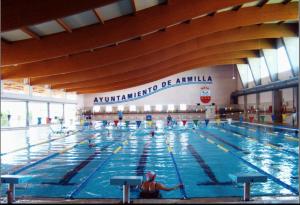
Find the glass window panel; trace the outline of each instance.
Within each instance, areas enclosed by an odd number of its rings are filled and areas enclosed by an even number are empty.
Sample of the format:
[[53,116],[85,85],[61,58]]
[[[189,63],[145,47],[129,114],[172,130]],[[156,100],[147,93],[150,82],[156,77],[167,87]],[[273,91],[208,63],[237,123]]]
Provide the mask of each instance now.
[[276,49],[263,49],[263,53],[266,61],[266,63],[269,69],[271,75],[273,79],[274,79],[278,72],[277,56],[278,56]]
[[170,111],[174,111],[175,109],[175,108],[174,104],[169,104],[168,107],[168,109],[166,110]]
[[72,125],[74,124],[76,120],[76,116],[77,106],[76,104],[65,104],[65,121],[66,125]]
[[63,104],[57,103],[50,103],[49,108],[50,106],[50,114],[51,122],[56,123],[58,123],[60,118],[63,118]]
[[1,127],[26,127],[26,104],[25,102],[13,101],[1,101]]
[[94,107],[93,105],[93,112],[100,112],[100,106],[99,105],[95,105]]
[[46,97],[50,96],[50,90],[45,88],[46,87],[40,86],[32,86],[32,95],[35,96],[41,96]]
[[136,111],[136,106],[134,105],[130,105],[129,110],[132,111]]
[[77,99],[77,95],[76,92],[67,92],[66,94],[66,98],[72,100],[76,100]]
[[253,76],[252,76],[250,68],[248,64],[237,64],[238,70],[240,74],[242,81],[244,85],[244,87],[247,83],[255,81],[253,79]]
[[248,59],[251,66],[252,71],[257,82],[258,82],[260,79],[262,84],[265,84],[270,82],[269,73],[264,57],[262,56],[263,57],[255,58],[250,58]]
[[180,110],[182,111],[186,111],[187,107],[186,104],[180,104]]
[[291,67],[289,62],[288,57],[285,50],[284,46],[280,46],[277,50],[278,56],[277,60],[278,64],[278,73],[287,72],[285,71],[290,71]]
[[37,118],[41,118],[41,124],[46,124],[46,119],[48,116],[48,108],[47,103],[31,102],[30,101],[28,105],[29,119],[29,125],[35,125],[39,124],[39,119]]
[[249,64],[250,64],[250,68],[252,71],[254,78],[255,82],[259,82],[259,81],[261,77],[260,66],[260,62],[259,58],[248,58]]
[[156,104],[156,108],[155,106],[156,111],[162,111],[162,105],[158,104],[157,106]]
[[124,111],[124,106],[123,105],[119,105],[117,108],[118,111]]
[[296,72],[299,72],[299,38],[297,37],[285,37],[287,38],[283,38],[289,58],[292,64],[292,66]]
[[105,107],[106,112],[112,112],[112,106],[108,105],[107,107],[106,105],[106,109]]
[[24,80],[5,80],[3,81],[2,82],[2,88],[3,92],[5,92],[17,94],[29,94],[29,86],[24,84],[23,81]]
[[151,106],[149,105],[144,105],[144,111],[151,111]]

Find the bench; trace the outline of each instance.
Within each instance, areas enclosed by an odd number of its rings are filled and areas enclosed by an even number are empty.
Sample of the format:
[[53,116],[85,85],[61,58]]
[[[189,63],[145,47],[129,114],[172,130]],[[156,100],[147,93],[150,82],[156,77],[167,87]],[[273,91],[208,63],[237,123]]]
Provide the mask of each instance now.
[[1,175],[1,183],[8,183],[9,185],[9,187],[7,193],[7,202],[10,204],[15,201],[15,184],[19,184],[28,182],[31,178],[32,180],[32,176],[28,175]]
[[266,182],[268,177],[262,174],[256,173],[239,173],[237,174],[229,174],[229,176],[233,182],[238,183],[244,183],[244,191],[243,200],[245,201],[249,201],[250,199],[250,184],[256,182]]
[[110,179],[110,184],[113,185],[122,185],[123,187],[123,201],[122,199],[123,204],[128,203],[130,203],[130,186],[136,186],[141,184],[143,179],[143,177],[141,176],[115,176]]

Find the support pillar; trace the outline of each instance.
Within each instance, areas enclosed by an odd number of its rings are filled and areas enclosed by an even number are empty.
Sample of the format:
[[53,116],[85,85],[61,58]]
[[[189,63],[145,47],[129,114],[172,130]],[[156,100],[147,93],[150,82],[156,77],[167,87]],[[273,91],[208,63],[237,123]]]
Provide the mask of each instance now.
[[47,102],[47,117],[50,118],[50,104],[51,103]]
[[29,120],[29,101],[26,101],[26,127],[29,127],[29,123],[30,125]]
[[63,102],[62,106],[63,104],[63,113],[62,118],[65,119],[65,104]]
[[256,111],[257,109],[256,113],[256,117],[258,122],[260,122],[260,115],[259,111],[260,99],[260,93],[256,93]]
[[244,97],[244,116],[246,120],[248,118],[247,105],[247,95],[242,96]]
[[293,126],[299,127],[299,87],[294,87],[293,90],[293,108],[296,110],[292,110],[296,112],[295,118],[294,119]]
[[282,123],[282,113],[281,109],[282,103],[282,91],[278,90],[273,90],[272,93],[272,114],[275,115],[275,122],[278,123]]

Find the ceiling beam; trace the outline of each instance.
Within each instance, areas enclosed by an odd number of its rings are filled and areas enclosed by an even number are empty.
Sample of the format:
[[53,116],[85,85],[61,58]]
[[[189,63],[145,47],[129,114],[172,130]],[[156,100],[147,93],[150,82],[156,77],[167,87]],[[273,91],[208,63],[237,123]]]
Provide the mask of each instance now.
[[259,0],[259,1],[256,6],[258,7],[262,7],[270,0]]
[[173,69],[166,69],[162,72],[149,75],[143,78],[139,78],[131,79],[129,82],[128,80],[115,83],[108,84],[103,86],[96,86],[84,88],[66,89],[67,92],[92,92],[90,91],[99,92],[104,92],[116,90],[124,89],[135,86],[141,85],[161,79],[177,73],[201,67],[208,66],[223,65],[225,64],[240,63],[244,61],[242,60],[231,59],[227,58],[229,59],[224,59],[209,61],[204,62],[204,61],[198,59],[181,64],[176,65]]
[[242,6],[242,4],[240,5],[235,6],[231,9],[234,11],[238,11]]
[[[74,30],[72,35],[64,32],[48,36],[38,43],[34,41],[30,40],[16,42],[11,46],[6,46],[2,48],[4,52],[2,52],[2,64],[5,65],[18,64],[32,62],[46,59],[59,57],[68,54],[79,52],[83,50],[89,50],[97,47],[101,47],[107,45],[147,33],[160,29],[181,21],[226,7],[238,5],[245,2],[249,2],[252,0],[228,0],[224,1],[216,0],[210,0],[209,5],[206,0],[189,0],[188,5],[185,1],[179,0],[173,0],[172,5],[162,6],[155,6],[145,10],[139,11],[139,15],[131,16],[125,16],[106,22],[104,26],[97,24]],[[102,35],[93,35],[97,33]],[[81,39],[90,39],[85,41]],[[63,46],[56,46],[58,45],[65,45]]]
[[67,32],[72,33],[72,30],[62,19],[58,18],[60,19],[56,19],[56,21],[61,27],[67,31]]
[[133,15],[135,15],[137,11],[136,9],[135,0],[130,0],[130,3],[133,11]]
[[215,46],[227,43],[231,43],[253,39],[270,38],[290,37],[298,35],[296,33],[297,27],[285,25],[275,25],[267,24],[269,25],[256,26],[258,25],[246,27],[239,29],[235,29],[228,31],[220,32],[185,42],[169,48],[137,58],[123,62],[101,67],[97,67],[92,69],[76,72],[66,74],[49,76],[43,77],[32,78],[31,82],[34,84],[55,84],[71,82],[94,78],[97,76],[102,75],[102,76],[115,74],[120,70],[131,70],[139,68],[142,66],[149,66],[172,58],[181,55],[206,47]]
[[12,42],[5,39],[1,37],[1,42],[2,44],[6,44],[7,45],[12,44]]
[[[172,47],[153,53],[130,60],[106,66],[93,68],[88,70],[59,75],[48,76],[42,77],[32,78],[32,84],[56,84],[72,82],[95,78],[95,76],[106,76],[113,75],[121,71],[125,70],[127,71],[136,69],[142,66],[149,66],[160,62],[165,61],[180,55],[195,51],[202,48],[221,45],[222,44],[240,42],[248,40],[252,40],[264,38],[279,38],[283,36],[285,37],[296,36],[295,32],[291,30],[287,25],[269,25],[255,26],[245,27],[241,29],[234,29],[230,31],[223,32],[219,32],[215,34],[206,36],[182,43]],[[296,29],[296,27],[292,29]]]
[[103,25],[104,23],[104,21],[102,17],[101,16],[100,12],[95,9],[92,10],[94,14],[97,18],[99,22]]
[[287,4],[292,1],[290,0],[283,0],[282,4],[283,2],[283,4]]
[[146,69],[140,69],[136,71],[132,71],[117,75],[106,78],[99,78],[92,80],[86,81],[82,81],[70,84],[55,85],[51,86],[52,88],[59,89],[63,88],[66,89],[81,88],[94,86],[107,85],[112,83],[116,83],[122,81],[130,81],[135,78],[144,78],[155,73],[160,73],[166,70],[171,70],[179,64],[181,65],[185,63],[187,64],[191,61],[198,60],[204,62],[211,61],[212,63],[214,59],[216,61],[230,58],[240,58],[253,57],[257,57],[257,53],[251,50],[247,51],[244,51],[224,52],[221,54],[209,55],[209,56],[181,59],[179,61],[170,63],[162,63],[157,66],[152,66]]
[[[186,41],[210,34],[221,31],[247,25],[256,24],[260,22],[296,18],[298,9],[293,4],[287,5],[268,5],[262,8],[257,8],[257,7],[241,9],[238,17],[231,12],[223,12],[215,15],[213,18],[209,17],[210,21],[205,17],[194,22],[196,23],[185,25],[181,24],[171,29],[167,32],[157,32],[149,36],[142,41],[131,41],[127,43],[123,43],[118,46],[101,49],[72,56],[68,58],[61,58],[49,61],[20,65],[16,67],[10,66],[2,69],[2,78],[12,78],[29,77],[34,77],[60,74],[84,70],[124,61],[164,49]],[[253,15],[253,12],[256,11],[256,15]],[[186,26],[190,26],[187,31]]]
[[120,72],[113,75],[98,77],[95,79],[87,79],[84,81],[78,81],[70,83],[57,84],[52,85],[52,88],[68,88],[77,87],[79,82],[81,84],[89,85],[102,83],[103,84],[113,81],[128,80],[133,77],[136,77],[154,72],[158,72],[162,71],[167,67],[171,67],[184,62],[199,58],[205,59],[208,58],[213,58],[219,59],[220,55],[224,55],[224,53],[237,52],[244,53],[249,51],[247,50],[256,50],[270,48],[274,48],[273,42],[266,40],[251,40],[249,41],[241,42],[226,44],[210,47],[204,48],[197,51],[178,56],[162,62],[149,66],[145,67],[141,66],[140,68],[133,70]]
[[40,36],[32,31],[28,28],[27,27],[24,27],[20,28],[22,31],[30,36],[35,39],[40,40]]
[[33,25],[60,18],[102,6],[115,2],[117,0],[72,0],[71,4],[69,0],[25,0],[27,1],[19,0],[1,0],[1,28],[2,32],[5,31],[21,28],[21,27]]

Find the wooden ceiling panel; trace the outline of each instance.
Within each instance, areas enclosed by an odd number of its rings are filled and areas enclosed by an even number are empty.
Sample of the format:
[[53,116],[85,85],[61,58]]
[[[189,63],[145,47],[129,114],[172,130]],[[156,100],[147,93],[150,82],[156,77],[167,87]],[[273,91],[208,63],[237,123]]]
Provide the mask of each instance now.
[[[281,4],[279,5],[266,5],[261,8],[258,7],[241,9],[237,12],[225,12],[217,14],[213,17],[204,17],[191,24],[183,24],[171,28],[166,32],[155,33],[140,40],[133,41],[116,46],[76,55],[65,58],[61,58],[44,62],[40,62],[16,66],[6,67],[2,69],[2,79],[9,78],[36,77],[43,76],[67,73],[89,69],[97,66],[106,65],[127,60],[158,51],[195,38],[224,30],[236,28],[237,27],[260,23],[262,22],[276,20],[284,20],[297,18],[298,14],[298,3],[290,3],[286,5]],[[256,16],[252,14],[256,12]],[[237,13],[239,14],[237,19]]]
[[218,58],[220,54],[223,55],[224,53],[240,51],[255,50],[270,48],[274,48],[274,44],[270,41],[266,40],[252,40],[250,41],[240,42],[229,44],[225,44],[213,47],[209,47],[202,49],[183,55],[178,56],[169,60],[158,63],[148,67],[144,67],[126,72],[124,71],[120,71],[116,74],[105,77],[102,77],[94,79],[89,79],[85,81],[79,81],[71,83],[58,84],[51,85],[52,88],[69,88],[78,87],[78,83],[79,84],[86,87],[95,84],[100,84],[98,83],[105,84],[113,81],[116,82],[122,80],[128,79],[155,72],[159,72],[163,70],[167,67],[170,67],[177,64],[194,59],[202,57],[202,60],[209,57],[210,59],[212,55]]
[[[293,25],[263,25],[259,26],[251,26],[238,29],[234,29],[230,31],[220,32],[193,40],[152,54],[143,56],[132,60],[111,65],[83,71],[66,74],[49,76],[43,77],[31,78],[31,82],[33,85],[38,84],[58,84],[81,81],[103,77],[117,74],[121,72],[126,72],[144,67],[153,65],[163,61],[165,61],[175,57],[207,47],[216,46],[228,43],[242,42],[248,40],[266,38],[274,38],[296,36],[296,27]],[[266,44],[266,41],[262,40],[261,45]]]
[[37,24],[52,20],[77,13],[94,8],[108,4],[113,2],[117,0],[72,0],[72,3],[68,0],[13,0],[1,0],[1,30],[6,31]]
[[[99,24],[78,29],[71,34],[67,33],[62,33],[50,36],[39,42],[32,40],[17,42],[10,46],[4,46],[2,54],[2,64],[6,65],[26,63],[36,61],[62,56],[72,53],[112,44],[129,38],[136,37],[149,32],[154,31],[172,24],[203,14],[227,7],[251,1],[249,0],[210,0],[209,5],[206,0],[189,0],[189,3],[181,0],[174,0],[171,5],[157,6],[139,12],[139,15],[131,16],[124,16],[105,23],[105,25]],[[27,7],[27,11],[32,16],[33,16],[29,9]],[[87,1],[78,0],[81,2],[85,2]],[[30,0],[34,2],[38,0]],[[56,19],[62,16],[57,16]],[[53,2],[59,3],[55,0]]]
[[217,61],[215,58],[213,61],[209,62],[194,61],[189,63],[190,64],[179,65],[174,68],[174,70],[167,70],[161,73],[157,73],[154,75],[146,77],[148,78],[140,79],[142,78],[133,79],[130,81],[120,82],[112,84],[105,86],[99,86],[87,88],[79,89],[69,89],[65,91],[69,92],[72,92],[72,90],[78,92],[79,94],[88,93],[108,92],[132,87],[137,86],[155,81],[171,75],[189,70],[202,67],[208,66],[212,66],[230,64],[234,63],[235,64],[241,64],[246,62],[242,59],[235,59],[223,60]]

